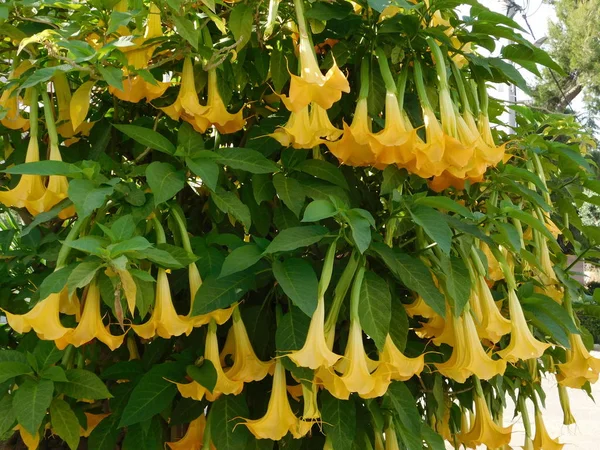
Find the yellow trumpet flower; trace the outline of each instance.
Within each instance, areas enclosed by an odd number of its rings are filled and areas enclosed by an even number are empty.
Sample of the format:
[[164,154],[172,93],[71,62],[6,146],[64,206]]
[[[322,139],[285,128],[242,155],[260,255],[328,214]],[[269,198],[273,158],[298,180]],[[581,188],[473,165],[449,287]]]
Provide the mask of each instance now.
[[507,361],[513,363],[519,360],[523,360],[539,358],[550,345],[550,344],[538,341],[532,334],[528,327],[526,320],[515,290],[511,288],[508,293],[510,319],[511,325],[511,335],[509,345],[504,349],[498,352],[499,357]]
[[424,300],[421,296],[418,296],[416,300],[412,304],[404,305],[406,313],[411,317],[420,316],[426,318],[432,318],[438,315],[434,311]]
[[299,40],[299,50],[300,76],[291,74],[289,97],[284,100],[287,108],[293,112],[298,112],[313,102],[328,110],[335,102],[339,101],[343,92],[350,93],[350,87],[346,78],[337,65],[334,58],[332,67],[323,75],[319,66],[314,50],[309,37],[304,17],[302,0],[294,0],[298,22]]
[[72,315],[76,316],[76,319],[79,323],[81,312],[81,306],[78,298],[75,293],[69,296],[66,289],[60,292],[59,312],[68,315]]
[[395,427],[393,425],[393,421],[390,422],[389,426],[385,428],[384,435],[385,433],[385,450],[400,450],[398,439],[397,435],[395,431]]
[[498,281],[504,279],[504,274],[498,261],[493,254],[488,245],[484,242],[480,240],[480,249],[486,257],[487,263],[487,278],[493,282]]
[[375,163],[375,153],[372,145],[373,141],[373,134],[371,130],[371,120],[368,115],[367,98],[361,98],[357,102],[353,120],[349,127],[344,121],[343,128],[343,134],[340,140],[333,142],[327,142],[326,144],[331,153],[338,158],[341,163],[352,166],[368,166]]
[[307,434],[315,423],[319,421],[321,417],[317,402],[317,397],[318,387],[314,381],[310,383],[306,382],[301,383],[302,389],[302,395],[304,404],[302,418],[299,422],[298,433],[303,436]]
[[419,375],[424,370],[424,355],[420,355],[414,358],[407,357],[400,351],[394,343],[389,333],[386,338],[383,350],[380,357],[380,364],[387,364],[390,375],[392,380],[406,381],[415,375]]
[[471,314],[467,311],[459,318],[453,317],[448,319],[448,321],[452,320],[455,334],[456,344],[451,355],[447,362],[435,364],[440,373],[460,383],[464,383],[471,375],[475,375],[482,379],[487,380],[498,374],[503,374],[506,368],[506,361],[502,360],[494,360],[485,352],[477,335],[476,329]]
[[171,450],[201,450],[203,446],[203,442],[206,423],[206,418],[204,414],[201,414],[198,418],[191,421],[185,434],[181,439],[175,442],[168,442],[166,443]]
[[289,431],[294,438],[300,438],[299,420],[294,414],[292,410],[287,396],[285,371],[281,359],[277,359],[275,365],[271,394],[266,413],[262,418],[253,420],[248,419],[242,422],[257,439],[270,439],[276,441],[282,439]]
[[63,72],[59,72],[52,79],[53,84],[58,106],[58,116],[56,121],[57,125],[57,130],[60,135],[65,138],[71,138],[78,134],[88,136],[93,125],[91,122],[83,122],[74,130],[70,112],[71,93],[67,78]]
[[564,444],[559,443],[558,439],[552,439],[549,435],[544,424],[541,412],[538,410],[535,415],[535,421],[536,431],[535,436],[533,440],[533,446],[535,450],[561,450],[564,446]]
[[218,341],[216,333],[217,329],[216,321],[212,320],[209,325],[205,343],[205,351],[204,358],[212,363],[217,373],[217,381],[212,393],[195,381],[186,384],[176,383],[180,393],[183,397],[201,401],[205,396],[208,401],[215,401],[221,394],[230,395],[230,394],[237,395],[243,390],[244,382],[230,379],[224,372],[220,362],[219,353]]
[[86,420],[87,420],[85,429],[80,426],[80,437],[89,437],[91,433],[97,426],[100,422],[110,415],[110,413],[105,413],[97,414],[85,412]]
[[[21,130],[26,131],[29,127],[30,123],[31,122],[21,116],[20,109],[20,104],[23,103],[22,99],[17,95],[13,95],[17,87],[16,86],[8,89],[5,89],[0,97],[0,106],[7,111],[6,115],[0,120],[0,123],[7,128],[14,130]],[[9,80],[15,79],[19,77],[31,67],[31,63],[27,60],[21,63],[9,76]]]
[[220,133],[225,134],[233,133],[241,130],[244,126],[246,121],[243,117],[243,108],[236,113],[232,114],[228,112],[225,106],[218,90],[216,69],[211,69],[208,73],[208,92],[207,109],[203,117],[214,126],[215,126]]
[[21,438],[28,450],[36,450],[39,448],[40,436],[39,432],[33,435],[28,432],[25,428],[18,424],[14,429],[14,430],[19,432]]
[[60,321],[59,312],[61,297],[61,293],[54,293],[37,303],[30,311],[25,314],[21,315],[12,314],[4,310],[9,326],[18,333],[26,333],[33,329],[41,340],[58,340],[68,333],[70,329],[63,326]]
[[62,337],[55,341],[57,347],[62,350],[70,344],[79,347],[91,341],[95,338],[107,345],[113,351],[122,345],[125,335],[116,336],[111,334],[108,327],[102,321],[100,306],[100,292],[96,282],[92,282],[89,286],[81,319],[79,323],[75,329],[71,329]]
[[320,367],[331,367],[342,357],[331,351],[326,341],[324,328],[325,318],[325,300],[321,296],[318,300],[317,306],[311,320],[306,340],[302,348],[287,355],[295,364],[301,367],[307,367],[314,370]]
[[144,339],[150,339],[157,335],[165,339],[168,339],[173,336],[178,336],[184,334],[189,335],[193,327],[192,323],[186,316],[178,315],[174,307],[171,296],[169,283],[165,269],[159,268],[157,276],[155,304],[150,318],[146,323],[138,325],[132,325],[134,332]]
[[475,448],[479,445],[485,445],[489,448],[493,449],[502,448],[510,443],[512,430],[512,425],[508,427],[503,427],[494,422],[489,411],[486,401],[482,396],[475,395],[475,418],[469,430],[462,431],[459,438],[462,443],[468,448]]
[[[233,324],[229,331],[228,339],[229,341],[229,335],[233,336],[233,367],[224,370],[225,375],[232,380],[237,381],[241,381],[245,383],[262,380],[272,368],[273,361],[265,362],[259,360],[251,345],[246,329],[238,309],[235,307],[233,315]],[[221,362],[223,362],[225,349],[221,354]]]
[[208,107],[200,104],[195,86],[194,77],[193,64],[191,58],[187,57],[184,61],[183,69],[181,77],[181,83],[178,95],[175,102],[171,105],[160,109],[172,119],[176,121],[183,119],[192,125],[197,132],[204,133],[210,125],[210,121],[205,117]]
[[580,334],[570,334],[569,339],[571,348],[566,350],[567,358],[566,362],[558,365],[559,372],[557,374],[557,379],[560,385],[573,388],[580,388],[588,381],[593,384],[598,380],[600,371],[600,359],[594,357],[589,353],[584,344]]
[[310,107],[306,107],[296,112],[292,112],[285,126],[277,128],[274,133],[269,135],[285,146],[291,146],[298,149],[310,149],[322,143],[327,143],[337,140],[341,135],[343,131],[334,127],[329,119],[326,110],[314,103]]
[[563,424],[568,426],[576,423],[575,417],[573,416],[570,405],[570,400],[568,392],[566,387],[560,383],[557,385],[559,396],[559,400],[561,407],[563,411]]
[[494,300],[491,292],[483,277],[478,277],[475,288],[472,292],[470,299],[470,304],[474,313],[477,332],[480,338],[488,340],[496,344],[501,337],[507,334],[511,331],[511,325],[509,320],[502,316]]
[[219,325],[224,324],[231,317],[234,307],[231,307],[223,309],[219,309],[203,315],[193,316],[191,314],[195,300],[195,296],[202,284],[202,280],[198,269],[195,263],[191,263],[188,267],[188,275],[191,299],[190,304],[190,311],[187,316],[187,319],[192,322],[194,328],[210,323],[212,319]]

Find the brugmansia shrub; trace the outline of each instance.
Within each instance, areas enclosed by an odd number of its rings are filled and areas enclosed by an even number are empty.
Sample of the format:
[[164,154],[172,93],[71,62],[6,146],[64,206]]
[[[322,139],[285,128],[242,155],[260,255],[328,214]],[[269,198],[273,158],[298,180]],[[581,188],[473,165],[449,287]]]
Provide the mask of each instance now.
[[[9,438],[15,431],[30,450],[46,439],[61,439],[73,450],[84,441],[89,449],[315,449],[442,449],[446,446],[506,448],[513,430],[503,420],[515,414],[525,420],[524,448],[561,449],[556,437],[547,434],[542,415],[546,395],[560,395],[565,425],[575,422],[569,408],[568,389],[588,389],[600,374],[600,361],[589,354],[589,341],[574,312],[574,306],[590,301],[569,274],[565,253],[594,256],[600,242],[598,231],[583,225],[576,210],[600,191],[595,167],[586,153],[594,143],[572,118],[548,115],[515,105],[519,126],[513,135],[492,131],[491,124],[503,110],[488,92],[492,82],[525,85],[520,70],[538,71],[538,64],[561,70],[543,51],[527,43],[515,22],[470,0],[470,13],[460,18],[450,8],[460,2],[249,1],[236,3],[176,0],[93,0],[82,2],[12,2],[0,6],[1,62],[6,81],[0,97],[3,149],[0,305],[5,321],[0,330],[0,435]],[[558,379],[557,392],[542,392],[539,380],[550,373]],[[503,37],[510,43],[489,56]],[[505,410],[508,395],[516,409]]]

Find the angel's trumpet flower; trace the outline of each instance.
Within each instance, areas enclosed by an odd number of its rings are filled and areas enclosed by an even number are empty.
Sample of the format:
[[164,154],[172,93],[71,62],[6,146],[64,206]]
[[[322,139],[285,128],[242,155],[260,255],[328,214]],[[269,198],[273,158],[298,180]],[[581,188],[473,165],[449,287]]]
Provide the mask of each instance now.
[[68,81],[66,74],[62,72],[58,72],[52,79],[58,106],[58,114],[56,122],[57,126],[56,127],[58,133],[64,138],[71,138],[78,134],[88,136],[93,125],[93,123],[84,121],[75,130],[71,119],[70,106],[72,97]]
[[483,445],[493,449],[502,448],[510,443],[512,430],[512,425],[508,427],[503,427],[495,423],[490,413],[485,399],[478,392],[475,397],[475,418],[469,430],[461,432],[459,439],[468,448],[475,448],[479,445]]
[[16,425],[14,430],[19,432],[21,439],[28,450],[36,450],[39,448],[40,438],[40,433],[30,434],[24,427],[20,425]]
[[172,119],[176,121],[183,119],[192,125],[196,131],[203,133],[210,125],[210,121],[205,117],[208,107],[200,104],[195,86],[194,77],[193,64],[191,58],[187,57],[184,61],[180,87],[178,95],[175,101],[171,106],[159,108]]
[[483,141],[490,149],[495,149],[488,153],[488,161],[490,165],[494,166],[504,159],[505,155],[505,148],[506,144],[496,147],[491,131],[488,113],[488,100],[487,89],[484,82],[481,82],[478,87],[479,99],[481,104],[479,110],[478,121],[477,125],[479,133]]
[[65,348],[70,344],[79,347],[91,341],[95,338],[107,345],[113,351],[122,345],[125,334],[117,336],[111,334],[108,327],[102,321],[100,306],[100,292],[96,282],[92,282],[89,286],[81,319],[79,323],[75,329],[71,329],[61,338],[56,340],[56,346],[61,350]]
[[432,318],[438,315],[424,300],[422,296],[418,296],[416,300],[413,303],[405,305],[406,312],[410,317],[419,316],[426,318]]
[[380,364],[387,364],[390,375],[392,380],[406,381],[415,375],[419,375],[424,370],[424,355],[420,355],[414,358],[407,357],[400,351],[394,343],[390,335],[388,333],[380,359]]
[[508,294],[511,329],[510,344],[505,348],[497,353],[503,359],[512,363],[521,360],[525,360],[535,358],[539,358],[550,345],[550,344],[539,341],[535,338],[529,329],[521,306],[515,290],[510,288]]
[[494,343],[498,342],[502,336],[508,334],[511,330],[511,325],[509,320],[503,317],[494,301],[492,294],[484,278],[479,276],[475,282],[476,284],[475,288],[472,292],[470,300],[470,304],[474,313],[477,332],[480,338],[489,340]]
[[320,143],[311,126],[308,106],[296,112],[292,112],[285,126],[279,127],[269,136],[275,139],[282,145],[286,147],[290,146],[297,149],[308,149],[312,148]]
[[568,392],[566,387],[559,383],[557,386],[559,395],[559,400],[563,413],[563,424],[568,426],[576,423],[576,421],[572,413],[570,405],[570,400]]
[[205,344],[205,351],[204,358],[212,363],[217,373],[217,381],[214,388],[211,392],[195,381],[187,384],[176,383],[180,393],[183,397],[201,401],[205,396],[208,401],[215,401],[221,394],[230,395],[230,394],[237,395],[243,390],[244,382],[230,379],[224,372],[220,362],[219,353],[218,341],[216,333],[217,329],[216,321],[212,320],[209,324]]
[[285,105],[291,112],[298,112],[313,102],[325,109],[328,109],[341,98],[342,92],[350,92],[349,84],[346,78],[337,65],[334,58],[332,66],[324,76],[317,61],[314,49],[309,37],[304,16],[303,0],[294,0],[295,4],[299,34],[299,50],[300,76],[291,74],[291,81],[288,99],[284,98]]
[[381,73],[386,85],[385,118],[385,125],[383,129],[374,135],[373,147],[376,155],[377,165],[382,167],[393,164],[403,167],[415,158],[414,147],[419,139],[416,132],[411,126],[406,124],[403,112],[403,105],[404,91],[408,73],[405,67],[402,72],[400,82],[400,89],[398,93],[385,55],[381,49],[377,49],[377,57]]
[[181,439],[175,442],[167,442],[168,447],[172,450],[201,450],[203,446],[204,434],[206,426],[206,418],[204,414],[201,414],[198,418],[191,421],[185,434]]
[[21,315],[12,314],[4,310],[9,326],[18,333],[26,333],[33,329],[41,340],[58,340],[68,333],[70,329],[63,326],[60,321],[59,312],[61,293],[55,293],[50,295],[45,299],[39,301],[28,313]]
[[394,422],[390,420],[388,427],[386,427],[384,432],[385,436],[385,450],[400,450],[398,439],[393,423]]
[[294,438],[300,438],[299,420],[294,414],[291,408],[287,395],[285,370],[281,359],[277,359],[275,365],[271,394],[266,413],[261,419],[249,420],[242,422],[257,439],[270,439],[276,441],[282,439],[289,431]]
[[451,356],[447,362],[435,364],[441,374],[450,378],[460,383],[464,383],[472,374],[486,380],[498,374],[503,374],[506,368],[506,361],[502,360],[494,360],[485,352],[477,335],[476,329],[470,312],[466,311],[460,318],[453,317],[447,319],[453,321],[456,343]]
[[[150,6],[148,20],[146,26],[144,37],[134,41],[136,45],[120,48],[124,53],[128,63],[128,66],[132,66],[134,70],[146,69],[157,45],[145,45],[145,41],[158,37],[163,36],[161,25],[160,10],[153,2]],[[149,102],[161,96],[165,92],[170,83],[161,82],[156,80],[152,83],[146,81],[139,75],[129,76],[129,68],[123,68],[123,72],[126,78],[123,82],[123,90],[109,85],[109,92],[119,99],[130,102],[136,103],[140,101],[144,98]],[[128,30],[121,30],[128,34]]]
[[202,284],[202,280],[198,269],[195,263],[191,263],[188,267],[188,273],[190,293],[191,297],[190,306],[190,311],[187,316],[187,318],[193,325],[193,327],[198,327],[209,323],[212,319],[219,325],[224,324],[231,317],[234,307],[231,307],[223,309],[218,309],[206,314],[196,316],[192,316],[193,307],[195,300],[196,294]]
[[[0,98],[0,106],[7,111],[5,116],[0,121],[1,124],[7,128],[14,130],[22,130],[26,131],[31,122],[21,116],[19,105],[22,102],[18,95],[14,95],[17,86],[4,90]],[[11,80],[19,77],[31,67],[31,63],[27,60],[21,63],[9,76],[9,80]]]
[[77,321],[79,322],[81,313],[81,306],[78,298],[75,293],[68,295],[68,290],[62,290],[61,294],[59,306],[59,312],[68,315],[74,315]]
[[208,73],[208,92],[207,109],[205,117],[211,124],[215,126],[220,133],[225,134],[233,133],[242,129],[246,123],[243,117],[243,108],[236,113],[232,114],[228,112],[225,106],[218,90],[216,69],[211,69]]
[[302,418],[299,422],[299,433],[303,436],[307,434],[310,430],[315,422],[317,422],[321,417],[317,402],[317,397],[318,387],[315,382],[308,383],[308,382],[301,383],[302,389],[302,394],[304,405]]
[[558,368],[557,379],[560,385],[573,388],[580,388],[588,381],[593,384],[598,380],[600,371],[600,359],[591,356],[584,344],[580,334],[570,334],[569,339],[571,348],[566,350],[567,358],[566,363],[558,364]]
[[[45,191],[42,177],[38,175],[22,175],[16,187],[8,191],[0,191],[0,202],[8,207],[12,207],[21,208],[26,206],[28,200],[36,199],[42,197]],[[39,161],[38,130],[38,96],[37,89],[33,88],[32,93],[30,112],[30,125],[29,142],[26,154],[25,162],[27,163]]]
[[[539,236],[538,243],[538,256],[540,260],[542,271],[540,275],[541,280],[544,285],[552,285],[558,283],[551,259],[546,239],[542,236]],[[535,234],[539,234],[536,231]]]
[[552,439],[549,435],[544,424],[541,412],[538,410],[535,415],[535,421],[536,431],[535,436],[533,440],[533,446],[535,450],[561,450],[564,446],[564,444],[559,443],[558,439]]
[[498,261],[486,243],[480,240],[480,249],[486,258],[487,264],[487,278],[493,282],[501,280],[505,278],[504,274],[500,265]]
[[[272,368],[273,362],[264,362],[258,359],[251,344],[245,327],[238,308],[236,307],[233,313],[233,323],[229,332],[233,337],[234,347],[232,352],[233,360],[233,366],[224,371],[225,375],[232,380],[245,382],[245,383],[262,380]],[[221,355],[221,362],[224,358],[225,348]]]
[[157,335],[165,339],[184,334],[189,335],[193,327],[192,323],[186,316],[178,315],[172,301],[169,283],[165,269],[159,268],[157,275],[155,304],[150,319],[145,323],[138,325],[132,325],[134,332],[144,339],[150,339]]
[[445,344],[456,347],[456,334],[455,323],[452,319],[452,312],[449,301],[446,299],[446,305],[445,318],[438,316],[423,325],[421,330],[419,330],[421,334],[427,335],[433,338],[432,340],[435,345],[439,346]]
[[[51,175],[48,180],[48,184],[42,196],[32,199],[31,198],[26,201],[26,206],[29,212],[33,215],[48,211],[68,196],[68,182],[65,176],[59,175]],[[50,144],[50,161],[62,161],[61,155],[59,149],[57,130],[55,126],[51,102],[46,92],[42,92],[42,96],[44,101],[44,109]],[[75,215],[75,208],[72,206],[62,210],[58,216],[62,219],[66,219]]]

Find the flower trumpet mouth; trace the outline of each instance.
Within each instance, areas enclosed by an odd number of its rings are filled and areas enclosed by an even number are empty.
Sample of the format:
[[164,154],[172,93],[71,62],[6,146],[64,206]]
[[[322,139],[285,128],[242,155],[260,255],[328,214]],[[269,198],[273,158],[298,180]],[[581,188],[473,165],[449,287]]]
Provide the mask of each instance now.
[[503,427],[495,423],[491,415],[485,399],[479,395],[475,395],[475,419],[468,431],[463,431],[459,437],[460,442],[469,448],[474,448],[480,445],[485,445],[489,448],[502,448],[510,443],[512,431],[512,425],[508,427]]
[[557,379],[560,385],[573,388],[581,388],[586,382],[595,383],[598,379],[600,371],[600,359],[594,357],[589,353],[584,344],[580,334],[571,334],[569,338],[571,348],[566,351],[567,355],[567,362],[557,365],[559,370],[557,375]]

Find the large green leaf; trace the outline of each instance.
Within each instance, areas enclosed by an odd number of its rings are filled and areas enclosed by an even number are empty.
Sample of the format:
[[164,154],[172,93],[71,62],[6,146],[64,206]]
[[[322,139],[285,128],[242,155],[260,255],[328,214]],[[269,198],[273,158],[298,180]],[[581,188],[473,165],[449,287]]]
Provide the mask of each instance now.
[[371,271],[366,271],[361,287],[359,307],[360,322],[361,326],[365,333],[373,339],[379,351],[383,351],[383,347],[390,328],[391,308],[391,296],[389,288],[386,281]]
[[69,183],[68,196],[75,206],[79,218],[84,218],[88,216],[96,209],[104,205],[106,198],[114,192],[113,186],[97,187],[91,180],[75,179]]
[[262,252],[256,244],[248,244],[234,249],[224,260],[219,277],[223,277],[234,274],[247,269],[257,263],[262,257]]
[[290,210],[299,218],[300,213],[304,204],[305,196],[302,186],[296,179],[284,176],[285,175],[278,173],[273,178],[273,182],[277,195]]
[[356,435],[357,423],[356,407],[354,401],[343,401],[334,397],[326,391],[323,391],[321,395],[321,417],[323,421],[323,428],[327,436],[331,439],[332,447],[337,450],[352,450],[354,440]]
[[213,192],[217,189],[217,185],[219,173],[219,167],[214,161],[207,159],[196,159],[186,158],[186,165],[194,174],[201,178],[202,182]]
[[185,185],[185,173],[178,171],[170,164],[156,161],[150,164],[146,170],[146,178],[154,196],[155,204],[156,206],[170,199],[178,193]]
[[469,300],[471,292],[471,281],[467,267],[462,259],[453,255],[451,256],[442,258],[442,266],[444,273],[446,292],[453,307],[453,312],[456,317],[460,316]]
[[21,362],[13,361],[4,361],[0,363],[0,383],[4,383],[6,381],[12,378],[25,374],[32,373],[32,368],[27,364]]
[[311,226],[305,226],[289,228],[283,230],[274,238],[265,251],[268,254],[279,252],[285,252],[308,246],[316,243],[323,239],[329,230],[323,226],[313,225]]
[[348,190],[349,188],[348,184],[340,168],[332,164],[322,160],[312,159],[303,161],[295,167],[296,169],[303,172],[325,181],[327,181],[344,189]]
[[276,164],[264,156],[258,151],[246,148],[223,148],[217,154],[217,161],[234,169],[244,170],[256,174],[260,174],[273,173],[279,170]]
[[209,417],[212,442],[213,442],[216,448],[229,449],[243,449],[251,435],[246,427],[240,424],[243,419],[248,417],[249,413],[244,393],[236,396],[228,395],[222,395],[213,403]]
[[439,247],[444,253],[449,254],[452,240],[452,232],[442,214],[432,208],[424,206],[417,206],[410,209],[410,213],[415,223],[423,228],[425,232]]
[[38,381],[32,380],[28,380],[15,391],[13,398],[13,410],[20,425],[32,435],[36,435],[48,408],[52,402],[54,387],[54,382],[47,380],[42,380]]
[[212,193],[211,197],[216,206],[222,211],[234,217],[247,229],[249,229],[251,225],[251,214],[248,206],[243,203],[234,192],[228,191],[221,189],[217,189],[217,191]]
[[222,277],[208,277],[197,291],[192,311],[192,315],[197,315],[206,314],[217,309],[228,307],[240,300],[245,293],[252,287],[253,277],[249,274],[245,272],[238,272],[236,273]]
[[16,415],[12,404],[13,402],[13,397],[7,393],[0,401],[0,436],[2,436],[8,431],[12,428],[16,421]]
[[282,317],[277,325],[276,338],[276,346],[278,351],[289,351],[298,350],[302,348],[305,342],[311,319],[298,308],[292,307],[289,312]]
[[65,441],[71,450],[77,450],[80,439],[80,425],[77,417],[67,402],[59,398],[55,398],[50,405],[50,419],[53,431],[62,439]]
[[403,382],[392,382],[388,388],[385,399],[389,400],[397,417],[396,423],[401,427],[397,432],[398,438],[399,436],[408,450],[422,450],[423,446],[422,439],[420,431],[422,422],[416,403],[412,394]]
[[98,400],[112,397],[112,396],[100,378],[92,372],[82,369],[70,369],[66,371],[66,376],[69,381],[65,383],[57,383],[59,390],[64,394],[72,398],[79,399]]
[[317,298],[318,282],[317,277],[311,265],[305,260],[297,258],[292,258],[281,262],[277,259],[273,264],[273,274],[286,295],[291,299],[293,303],[309,317],[313,315],[317,305]]
[[176,149],[174,145],[166,138],[154,130],[134,125],[124,124],[113,124],[113,126],[126,135],[143,145],[152,149],[157,150],[170,155],[174,154]]

